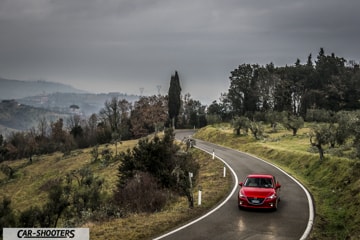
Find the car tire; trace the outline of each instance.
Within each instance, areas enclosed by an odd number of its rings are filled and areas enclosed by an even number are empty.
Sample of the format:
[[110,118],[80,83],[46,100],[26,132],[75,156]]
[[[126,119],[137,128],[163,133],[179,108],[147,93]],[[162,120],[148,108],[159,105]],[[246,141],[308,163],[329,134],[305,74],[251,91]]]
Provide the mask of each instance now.
[[277,211],[278,207],[278,204],[280,200],[279,198],[276,202],[276,203],[273,209],[275,211]]

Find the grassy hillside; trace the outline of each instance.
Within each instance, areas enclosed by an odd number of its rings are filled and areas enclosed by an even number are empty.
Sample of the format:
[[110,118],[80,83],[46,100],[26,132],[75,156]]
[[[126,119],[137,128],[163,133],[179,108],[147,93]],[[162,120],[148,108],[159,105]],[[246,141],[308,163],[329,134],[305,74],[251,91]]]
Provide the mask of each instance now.
[[[91,240],[102,239],[112,240],[123,239],[147,239],[160,234],[203,213],[212,207],[227,195],[232,185],[232,180],[230,174],[225,178],[222,177],[223,164],[219,161],[215,161],[208,155],[196,149],[192,149],[194,155],[201,167],[197,184],[201,185],[203,190],[202,195],[202,205],[189,210],[187,198],[179,198],[168,204],[163,211],[152,214],[136,214],[120,218],[103,219],[96,221],[88,221],[76,227],[89,227]],[[70,155],[65,156],[61,153],[34,157],[31,165],[26,159],[0,163],[9,166],[15,170],[13,178],[9,180],[7,176],[0,171],[0,202],[4,196],[11,197],[11,206],[15,211],[18,214],[32,206],[42,206],[47,200],[47,191],[49,186],[58,179],[63,178],[69,173],[87,166],[91,168],[95,175],[105,180],[105,194],[110,198],[118,180],[117,173],[119,162],[114,162],[105,166],[101,162],[91,163],[92,160],[91,149],[73,151]],[[121,150],[125,150],[134,146],[138,141],[124,141],[121,146]],[[197,185],[194,188],[194,199],[197,199]],[[112,148],[113,146],[100,146],[100,150],[106,147]],[[116,149],[112,149],[114,153]]]
[[300,130],[297,136],[292,136],[291,132],[284,130],[280,130],[276,133],[271,133],[269,128],[265,139],[256,142],[252,136],[236,136],[233,132],[229,125],[219,125],[217,126],[210,126],[197,131],[196,138],[212,142],[256,155],[275,164],[289,173],[296,178],[306,186],[314,197],[315,203],[316,215],[313,229],[310,239],[360,239],[360,214],[359,210],[360,200],[360,160],[354,160],[346,158],[336,157],[329,154],[325,154],[325,160],[320,163],[318,154],[310,148],[308,133],[310,129],[306,128]]

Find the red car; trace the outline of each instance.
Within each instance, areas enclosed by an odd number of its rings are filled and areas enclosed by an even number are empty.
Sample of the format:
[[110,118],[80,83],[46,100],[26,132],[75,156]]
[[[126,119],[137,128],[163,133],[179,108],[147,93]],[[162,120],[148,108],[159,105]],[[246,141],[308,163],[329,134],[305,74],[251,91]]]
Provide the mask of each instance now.
[[278,183],[274,175],[266,174],[251,174],[246,177],[244,182],[239,182],[240,188],[238,195],[238,204],[239,208],[255,208],[272,209],[276,210],[278,206],[278,202],[281,200],[279,195],[281,186],[279,182]]

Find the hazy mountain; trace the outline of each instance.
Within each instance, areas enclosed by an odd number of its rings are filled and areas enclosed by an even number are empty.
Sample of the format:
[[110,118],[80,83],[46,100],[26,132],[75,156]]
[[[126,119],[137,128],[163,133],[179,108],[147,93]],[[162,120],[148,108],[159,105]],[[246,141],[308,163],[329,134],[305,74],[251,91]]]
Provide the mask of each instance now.
[[40,108],[38,108],[21,104],[14,100],[2,100],[0,103],[0,133],[5,135],[10,132],[17,130],[28,130],[33,127],[37,127],[40,119],[44,118],[48,120],[49,122],[58,120],[60,118],[66,119],[70,115],[65,113],[56,112]]
[[25,81],[0,78],[0,134],[7,135],[8,132],[28,130],[33,127],[36,127],[40,119],[45,118],[48,122],[55,121],[60,118],[66,119],[72,115],[77,114],[86,118],[94,113],[99,113],[100,109],[103,108],[106,101],[114,97],[121,99],[125,99],[130,102],[134,102],[138,100],[139,96],[116,92],[110,93],[103,93],[99,94],[89,93],[64,84],[44,81]]
[[59,83],[51,82],[40,80],[36,81],[32,81],[12,80],[8,79],[0,78],[0,100],[9,99],[16,99],[44,94],[49,94],[58,92],[69,93],[85,93],[85,91],[80,90],[73,87],[69,85]]
[[39,120],[44,118],[49,122],[56,121],[60,118],[66,119],[74,114],[81,115],[85,119],[93,113],[99,113],[100,109],[104,107],[105,102],[113,97],[117,97],[119,99],[125,99],[130,102],[134,102],[138,100],[140,96],[133,95],[129,95],[118,93],[99,94],[79,93],[53,93],[48,95],[44,94],[15,100],[4,100],[0,101],[0,134],[6,135],[10,132],[20,130],[27,130],[33,127],[37,127]]
[[12,80],[0,78],[0,134],[20,130],[26,130],[37,126],[39,119],[45,118],[48,122],[55,121],[60,118],[65,119],[74,114],[82,115],[85,118],[94,113],[99,113],[99,110],[104,107],[105,102],[114,97],[121,99],[125,99],[130,102],[134,102],[138,100],[139,96],[115,92],[98,94],[90,93],[74,88],[72,86],[63,84],[43,81],[28,81]]
[[[140,96],[133,95],[129,95],[121,93],[104,93],[100,94],[86,93],[64,93],[56,92],[58,93],[46,94],[40,94],[40,95],[22,98],[17,100],[19,103],[39,108],[42,108],[58,112],[68,113],[73,114],[75,109],[77,114],[85,115],[89,116],[94,113],[98,113],[100,109],[104,107],[104,105],[107,100],[111,100],[111,98],[116,97],[119,99],[125,99],[130,102],[134,102],[138,100]],[[72,106],[76,106],[76,109],[70,107]]]
[[116,97],[120,99],[125,99],[131,102],[138,100],[140,96],[134,95],[129,95],[125,93],[120,93],[116,92],[108,93],[96,94],[77,89],[69,85],[39,80],[40,81],[30,81],[12,80],[0,78],[0,100],[10,100],[15,99],[18,103],[48,110],[67,113],[71,110],[68,108],[72,105],[76,105],[79,107],[78,111],[85,115],[89,115],[93,113],[97,113],[103,107],[106,100],[110,100],[112,97]]

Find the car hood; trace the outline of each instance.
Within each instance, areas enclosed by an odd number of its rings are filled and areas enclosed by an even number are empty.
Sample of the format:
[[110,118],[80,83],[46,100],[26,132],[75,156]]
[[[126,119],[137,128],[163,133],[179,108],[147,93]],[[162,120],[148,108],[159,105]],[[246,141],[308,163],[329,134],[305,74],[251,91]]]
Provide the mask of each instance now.
[[272,188],[267,188],[249,187],[243,187],[241,190],[243,194],[247,197],[252,197],[263,198],[268,197],[275,193],[275,190]]

